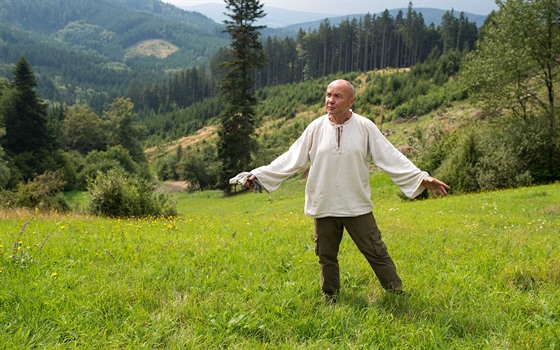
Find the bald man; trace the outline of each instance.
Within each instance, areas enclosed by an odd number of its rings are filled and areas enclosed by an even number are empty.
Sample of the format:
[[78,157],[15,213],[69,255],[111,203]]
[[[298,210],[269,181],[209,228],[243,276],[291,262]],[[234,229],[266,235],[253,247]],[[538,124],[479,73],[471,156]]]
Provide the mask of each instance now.
[[402,283],[394,263],[383,241],[372,212],[373,206],[369,181],[369,165],[371,161],[388,175],[407,197],[414,198],[427,189],[435,195],[445,196],[449,187],[441,181],[420,170],[387,140],[372,121],[355,113],[351,109],[355,101],[355,90],[347,80],[335,80],[328,85],[325,95],[326,114],[312,121],[293,145],[285,152],[268,165],[253,169],[245,185],[249,189],[257,182],[269,192],[276,190],[282,182],[309,166],[305,195],[305,214],[314,219],[314,232],[315,252],[318,257],[321,270],[321,288],[327,301],[334,303],[341,287],[338,259],[339,246],[345,229],[369,263],[384,289],[395,294],[403,294]]

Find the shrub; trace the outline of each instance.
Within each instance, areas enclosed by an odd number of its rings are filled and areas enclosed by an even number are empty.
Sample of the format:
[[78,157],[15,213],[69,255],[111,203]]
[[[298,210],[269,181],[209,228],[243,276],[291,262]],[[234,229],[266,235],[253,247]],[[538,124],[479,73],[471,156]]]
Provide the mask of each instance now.
[[63,196],[63,190],[66,182],[63,180],[60,172],[46,172],[25,183],[19,183],[13,191],[5,191],[2,196],[4,206],[9,207],[15,207],[33,209],[37,209],[43,211],[55,211],[64,212],[70,209]]
[[480,190],[476,177],[476,166],[481,154],[476,132],[469,130],[459,138],[454,146],[449,148],[450,152],[437,171],[437,176],[451,186],[455,190],[463,192],[470,192]]
[[105,173],[113,169],[120,169],[126,172],[137,175],[149,181],[151,177],[147,164],[139,164],[134,161],[127,150],[119,145],[110,148],[106,151],[92,151],[86,156],[83,168],[80,172],[78,178],[78,188],[85,188],[87,183],[95,178],[98,173]]
[[219,172],[219,163],[216,159],[214,153],[214,148],[210,147],[205,147],[196,154],[192,153],[182,158],[178,165],[179,178],[191,184],[191,190],[206,190],[215,188],[218,184]]
[[538,120],[533,120],[529,123],[515,118],[511,119],[505,118],[495,124],[485,124],[485,128],[472,128],[459,135],[451,135],[443,142],[434,143],[422,156],[421,166],[425,165],[427,171],[435,172],[436,176],[449,184],[456,191],[467,192],[508,188],[546,182],[549,173],[554,172],[554,168],[546,161],[552,157],[558,158],[558,151],[549,152],[553,147],[549,142],[543,141],[545,130],[536,126]]
[[1,155],[2,151],[0,148],[0,188],[4,188],[9,182],[11,175],[11,171],[9,167],[9,163],[7,161],[3,160]]
[[154,171],[158,179],[163,181],[168,180],[177,180],[179,176],[178,177],[177,170],[177,166],[179,161],[175,154],[170,154],[156,160],[153,165]]
[[80,185],[79,172],[84,166],[84,158],[79,152],[75,151],[60,151],[58,155],[60,166],[59,170],[61,174],[62,179],[66,182],[64,190],[68,190],[81,189],[85,188],[85,185]]
[[154,192],[150,183],[146,180],[136,175],[129,175],[121,169],[112,169],[105,173],[98,173],[96,177],[87,186],[90,197],[89,212],[95,215],[114,217],[134,217],[157,216],[173,216],[177,214],[175,207],[169,201],[168,197],[162,193]]
[[486,146],[484,154],[480,159],[476,167],[476,178],[478,186],[481,190],[491,190],[496,189],[530,185],[533,181],[530,171],[524,168],[523,163],[516,159],[512,151],[505,144],[494,140]]

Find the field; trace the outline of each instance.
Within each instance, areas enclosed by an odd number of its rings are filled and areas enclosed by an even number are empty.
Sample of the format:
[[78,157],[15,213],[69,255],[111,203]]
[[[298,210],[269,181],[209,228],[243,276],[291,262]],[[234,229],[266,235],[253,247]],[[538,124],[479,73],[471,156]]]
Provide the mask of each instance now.
[[115,220],[75,215],[48,215],[31,212],[2,212],[0,227],[0,349],[393,349],[560,349],[560,184],[404,202],[384,175],[374,175],[371,180],[374,188],[375,215],[409,295],[403,297],[385,294],[368,265],[346,234],[340,256],[343,289],[337,306],[324,303],[319,289],[319,269],[313,249],[312,220],[302,214],[304,180],[292,179],[271,195],[249,193],[225,198],[215,191],[176,196],[180,218]]

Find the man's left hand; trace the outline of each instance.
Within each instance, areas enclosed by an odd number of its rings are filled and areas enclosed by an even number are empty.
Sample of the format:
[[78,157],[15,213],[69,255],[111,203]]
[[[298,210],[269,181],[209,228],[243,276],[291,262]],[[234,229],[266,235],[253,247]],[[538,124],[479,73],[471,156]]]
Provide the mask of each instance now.
[[431,192],[434,197],[441,196],[445,196],[448,194],[447,190],[449,190],[449,186],[443,182],[433,177],[427,176],[422,181],[422,186],[423,186]]

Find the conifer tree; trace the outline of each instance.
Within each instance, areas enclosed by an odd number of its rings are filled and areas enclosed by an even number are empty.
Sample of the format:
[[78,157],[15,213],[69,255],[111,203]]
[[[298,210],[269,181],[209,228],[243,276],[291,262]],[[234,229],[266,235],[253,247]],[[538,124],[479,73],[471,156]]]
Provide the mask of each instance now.
[[21,179],[27,180],[38,174],[50,169],[51,154],[54,144],[47,125],[47,108],[35,90],[37,84],[33,70],[25,58],[21,56],[16,63],[13,72],[13,78],[8,93],[2,97],[3,102],[0,108],[0,114],[5,130],[5,135],[2,139],[2,145],[7,154],[13,161],[15,168],[19,171]]
[[219,93],[227,103],[221,116],[221,126],[219,133],[218,157],[221,161],[220,182],[220,187],[229,193],[228,179],[249,166],[255,143],[253,137],[255,126],[255,111],[256,99],[253,92],[253,81],[252,74],[255,69],[264,67],[266,60],[260,40],[259,30],[265,27],[253,25],[257,20],[264,17],[263,5],[257,0],[225,0],[226,6],[230,20],[224,21],[226,27],[225,32],[229,33],[232,39],[229,51],[229,59],[222,66],[225,72],[220,84]]
[[[0,188],[3,188],[8,182],[10,178],[10,170],[5,153],[0,143]],[[0,78],[0,140],[5,136],[5,132],[2,114],[1,107],[4,103],[2,98],[8,91],[8,86],[9,84],[7,80]]]

